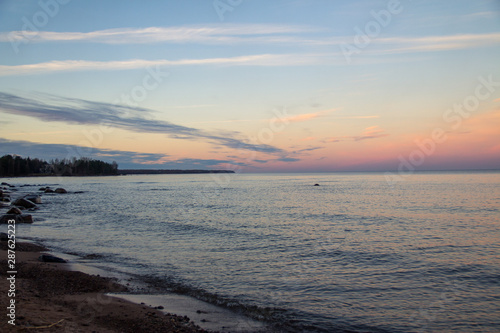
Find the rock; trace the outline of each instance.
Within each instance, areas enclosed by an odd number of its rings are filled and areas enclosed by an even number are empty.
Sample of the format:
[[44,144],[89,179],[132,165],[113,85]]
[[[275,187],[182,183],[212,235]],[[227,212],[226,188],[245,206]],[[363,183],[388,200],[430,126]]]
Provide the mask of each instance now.
[[21,217],[23,221],[20,223],[27,223],[31,224],[33,223],[33,219],[32,215],[28,214],[20,214],[22,215],[17,215],[15,216],[19,216]]
[[8,239],[8,234],[3,232],[1,232],[0,235],[0,241],[7,241]]
[[67,263],[67,261],[63,259],[52,255],[46,254],[42,254],[39,258],[40,261],[45,262],[62,263]]
[[314,186],[321,186],[318,184],[314,184]]
[[54,193],[54,190],[50,189],[51,188],[46,188],[44,192],[45,193]]
[[1,185],[3,186],[14,187],[14,186],[9,184],[5,182],[2,182]]
[[24,198],[20,198],[13,202],[14,205],[19,206],[26,208],[37,208],[37,205],[31,201]]
[[11,202],[9,198],[7,197],[0,197],[0,207],[9,207],[11,204]]
[[26,199],[36,204],[40,204],[42,203],[42,199],[41,196],[37,195],[28,195],[24,197]]
[[63,194],[68,192],[63,188],[58,188],[53,192]]
[[22,215],[22,211],[17,207],[13,207],[9,210],[8,210],[6,214]]
[[15,223],[33,223],[33,219],[32,215],[28,214],[5,214],[0,217],[0,224],[8,224],[9,219],[10,220],[15,220]]
[[38,191],[44,191],[50,188],[48,187],[42,187],[38,189],[40,190]]

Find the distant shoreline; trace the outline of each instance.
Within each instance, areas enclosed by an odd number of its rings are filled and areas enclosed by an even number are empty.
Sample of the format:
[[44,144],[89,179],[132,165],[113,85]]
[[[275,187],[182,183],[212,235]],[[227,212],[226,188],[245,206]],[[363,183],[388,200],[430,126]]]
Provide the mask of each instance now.
[[232,170],[198,170],[194,169],[188,170],[163,169],[125,169],[123,170],[118,170],[118,175],[126,175],[133,174],[131,175],[140,174],[199,174],[220,173],[236,173]]
[[7,176],[9,175],[0,176],[0,179],[9,178],[39,177],[101,177],[131,175],[144,175],[167,174],[202,174],[225,173],[229,173],[233,174],[236,172],[232,170],[183,170],[153,169],[149,170],[145,169],[126,169],[122,170],[118,170],[118,174],[92,174],[88,175],[52,174],[33,174],[14,176]]

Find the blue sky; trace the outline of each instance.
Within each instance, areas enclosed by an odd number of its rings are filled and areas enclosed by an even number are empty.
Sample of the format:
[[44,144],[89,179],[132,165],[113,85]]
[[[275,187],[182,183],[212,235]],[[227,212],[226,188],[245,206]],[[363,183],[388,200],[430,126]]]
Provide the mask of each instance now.
[[462,1],[260,1],[256,0],[174,1],[1,1],[0,9],[0,154],[14,153],[39,157],[62,158],[83,153],[106,160],[116,159],[122,168],[240,168],[251,172],[291,171],[394,170],[421,148],[417,143],[430,139],[435,128],[448,134],[416,167],[421,169],[500,168],[498,138],[500,88],[481,87],[488,94],[466,115],[462,113],[459,127],[445,113],[456,104],[465,103],[483,81],[500,82],[500,0]]

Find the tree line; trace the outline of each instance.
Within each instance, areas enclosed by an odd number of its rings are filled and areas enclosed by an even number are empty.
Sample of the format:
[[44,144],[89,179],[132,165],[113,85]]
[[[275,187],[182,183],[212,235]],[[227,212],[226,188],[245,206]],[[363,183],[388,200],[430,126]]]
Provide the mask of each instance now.
[[35,176],[47,176],[51,175],[74,176],[114,175],[118,175],[118,164],[115,162],[109,163],[85,157],[81,158],[63,159],[62,160],[56,159],[48,162],[37,158],[23,158],[19,156],[5,155],[0,158],[0,177]]

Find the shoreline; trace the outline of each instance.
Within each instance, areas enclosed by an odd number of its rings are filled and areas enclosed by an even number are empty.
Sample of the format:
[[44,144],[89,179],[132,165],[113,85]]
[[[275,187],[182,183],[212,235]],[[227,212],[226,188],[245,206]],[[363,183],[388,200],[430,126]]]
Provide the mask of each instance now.
[[[0,332],[13,332],[25,329],[36,332],[35,327],[43,327],[44,332],[93,332],[128,332],[127,326],[148,327],[148,330],[129,330],[133,332],[254,332],[261,331],[265,328],[264,324],[231,311],[187,296],[170,293],[151,294],[145,282],[139,280],[140,287],[124,277],[127,273],[117,273],[106,269],[106,264],[100,267],[80,262],[84,257],[76,253],[63,252],[59,253],[40,244],[44,243],[44,239],[29,239],[16,237],[15,250],[15,269],[17,273],[15,280],[15,297],[8,296],[10,292],[7,272],[14,269],[8,267],[8,241],[4,239],[0,241],[0,292],[8,297],[2,297],[1,307],[6,311],[0,324]],[[3,183],[5,193],[16,200],[34,192],[21,190],[25,185]],[[10,299],[15,299],[17,327],[7,324],[9,318],[7,314]],[[66,259],[68,263],[46,263],[39,260],[40,255],[48,253]],[[25,210],[31,214],[35,213],[37,207]],[[58,313],[62,316],[53,316],[54,312]],[[33,188],[42,185],[28,185]],[[45,193],[35,193],[40,196]]]
[[[15,296],[10,298],[15,300],[15,326],[8,323],[11,319],[6,315],[9,304],[9,297],[2,297],[1,307],[5,312],[3,319],[0,323],[0,332],[16,332],[27,329],[32,332],[153,332],[213,332],[201,328],[193,323],[188,317],[167,313],[160,311],[162,307],[156,308],[143,304],[139,304],[125,300],[119,297],[106,295],[110,293],[118,293],[127,291],[127,287],[119,284],[113,279],[72,270],[66,263],[48,263],[37,260],[42,253],[51,252],[46,247],[28,242],[16,242],[16,259]],[[9,290],[9,284],[7,270],[7,241],[0,241],[0,259],[1,271],[0,288],[6,295]]]

